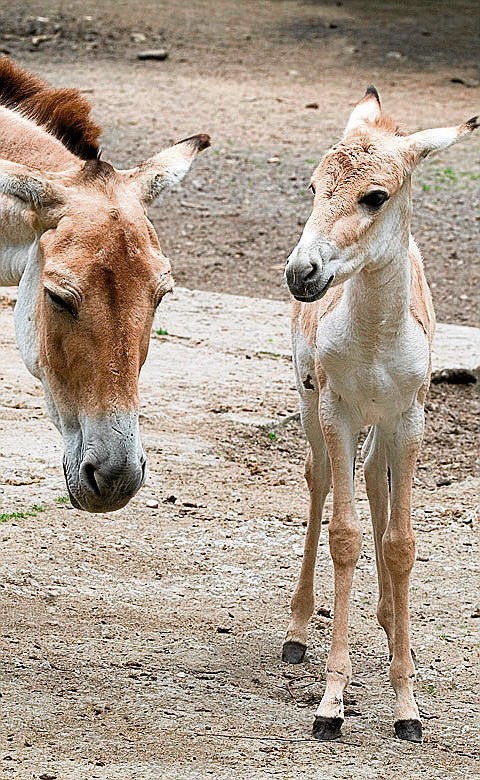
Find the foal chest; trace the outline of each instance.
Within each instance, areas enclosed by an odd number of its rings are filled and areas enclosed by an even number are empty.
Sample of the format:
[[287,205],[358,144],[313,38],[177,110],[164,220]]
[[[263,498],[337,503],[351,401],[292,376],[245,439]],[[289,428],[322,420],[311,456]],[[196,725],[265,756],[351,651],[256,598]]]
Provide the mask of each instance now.
[[393,328],[384,323],[365,333],[365,325],[357,327],[351,322],[347,325],[342,317],[333,312],[320,321],[317,333],[317,354],[331,390],[345,402],[362,425],[371,425],[387,418],[397,417],[412,405],[415,395],[426,379],[429,367],[429,347],[423,332],[416,322],[410,318]]

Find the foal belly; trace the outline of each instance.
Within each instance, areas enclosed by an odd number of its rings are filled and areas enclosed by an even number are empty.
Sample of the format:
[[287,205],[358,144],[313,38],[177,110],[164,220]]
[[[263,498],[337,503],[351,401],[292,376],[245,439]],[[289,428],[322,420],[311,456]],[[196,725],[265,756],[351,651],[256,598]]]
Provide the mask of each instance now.
[[328,375],[328,382],[334,393],[343,399],[361,425],[374,425],[385,419],[395,418],[411,406],[418,384],[414,386],[409,386],[391,376],[383,366],[373,366],[366,370],[361,367],[348,366],[343,374],[333,372]]

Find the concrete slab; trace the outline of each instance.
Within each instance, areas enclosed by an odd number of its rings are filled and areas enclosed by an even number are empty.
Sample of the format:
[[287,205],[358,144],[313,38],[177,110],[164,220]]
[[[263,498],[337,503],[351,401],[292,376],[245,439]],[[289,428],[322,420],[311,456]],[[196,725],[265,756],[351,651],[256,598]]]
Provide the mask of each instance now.
[[[198,340],[227,352],[243,351],[251,353],[290,357],[289,302],[252,298],[177,288],[173,294],[165,299],[158,311],[154,328],[166,329],[169,334],[185,339]],[[433,378],[439,380],[465,375],[480,381],[480,328],[441,323],[438,323],[433,345]]]

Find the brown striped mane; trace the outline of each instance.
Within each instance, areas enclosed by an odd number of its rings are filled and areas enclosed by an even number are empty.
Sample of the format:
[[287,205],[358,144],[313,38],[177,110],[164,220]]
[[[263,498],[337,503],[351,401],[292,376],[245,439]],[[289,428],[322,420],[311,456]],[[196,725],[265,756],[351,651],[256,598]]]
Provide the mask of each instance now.
[[101,129],[90,117],[91,105],[76,89],[54,89],[41,79],[20,67],[6,57],[0,57],[0,105],[10,109],[17,110],[60,140],[72,153],[85,160],[98,158],[100,153],[99,140]]

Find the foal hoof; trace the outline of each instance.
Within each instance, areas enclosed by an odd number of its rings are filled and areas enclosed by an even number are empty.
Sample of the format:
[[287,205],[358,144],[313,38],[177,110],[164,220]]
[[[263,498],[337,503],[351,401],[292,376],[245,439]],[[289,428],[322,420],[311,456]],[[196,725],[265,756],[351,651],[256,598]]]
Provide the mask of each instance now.
[[329,718],[321,716],[316,716],[313,726],[313,737],[321,741],[329,741],[341,738],[341,727],[343,723],[343,718],[339,717],[333,718]]
[[399,720],[394,723],[394,726],[396,734],[399,739],[405,740],[417,743],[422,743],[422,725],[420,721],[416,719],[407,719],[403,720]]
[[297,641],[287,641],[283,644],[282,651],[282,661],[291,664],[300,664],[304,659],[307,647],[306,645]]

